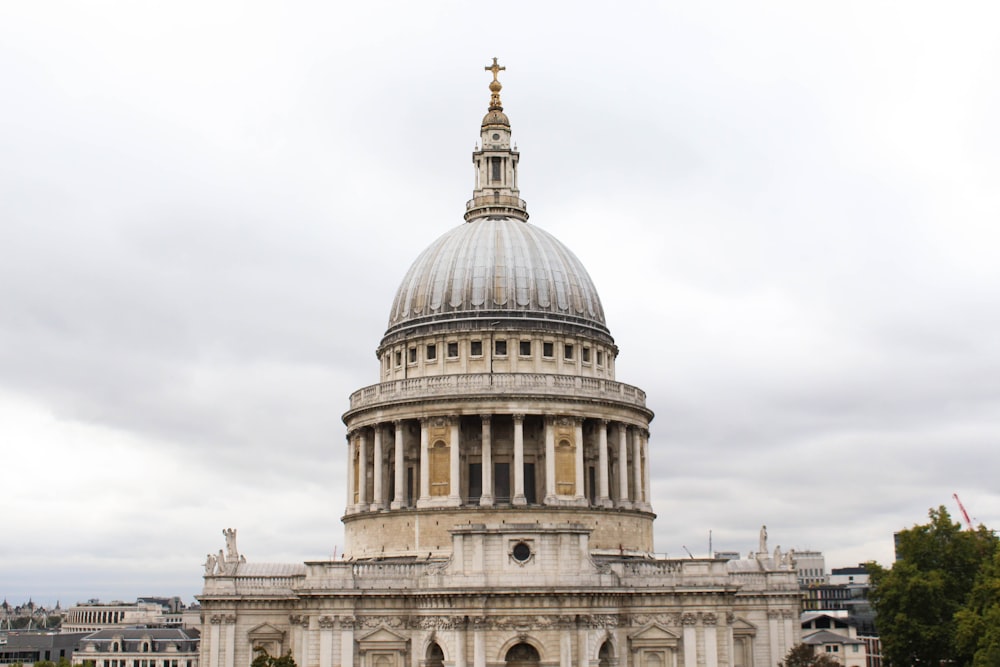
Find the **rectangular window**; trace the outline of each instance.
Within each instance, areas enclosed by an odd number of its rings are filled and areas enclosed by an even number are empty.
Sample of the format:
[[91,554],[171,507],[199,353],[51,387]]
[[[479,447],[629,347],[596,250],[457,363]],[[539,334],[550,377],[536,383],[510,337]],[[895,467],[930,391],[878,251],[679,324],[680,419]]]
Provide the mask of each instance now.
[[470,346],[470,356],[483,356],[482,341],[471,341]]
[[570,344],[566,344],[564,347],[564,358],[567,360],[572,360],[574,357],[574,346]]
[[447,345],[447,354],[448,358],[458,358],[458,342],[449,342]]
[[426,348],[426,360],[431,361],[436,360],[436,344],[428,344]]
[[397,367],[401,365],[402,361],[401,351],[396,351],[395,354],[395,364]]
[[507,356],[507,340],[495,340],[495,356]]
[[543,357],[550,358],[554,356],[554,347],[553,343],[549,342],[543,342]]
[[531,356],[531,341],[519,341],[519,354],[522,356]]
[[597,354],[597,364],[599,365],[603,365],[604,361],[604,354],[602,351],[598,351]]
[[415,346],[408,349],[408,363],[416,363],[417,357],[416,350]]
[[590,348],[584,347],[581,354],[583,363],[590,363]]
[[491,165],[492,169],[491,180],[494,182],[499,182],[501,179],[501,163],[499,157],[492,157],[491,160]]

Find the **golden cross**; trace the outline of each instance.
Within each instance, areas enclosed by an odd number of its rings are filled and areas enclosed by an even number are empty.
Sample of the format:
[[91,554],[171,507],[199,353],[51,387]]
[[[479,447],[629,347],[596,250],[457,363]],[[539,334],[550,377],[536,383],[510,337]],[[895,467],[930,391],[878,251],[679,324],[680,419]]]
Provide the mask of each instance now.
[[498,65],[498,58],[493,56],[493,62],[491,66],[486,66],[484,69],[492,72],[494,77],[493,81],[496,82],[498,81],[497,77],[499,71],[503,71],[507,68]]

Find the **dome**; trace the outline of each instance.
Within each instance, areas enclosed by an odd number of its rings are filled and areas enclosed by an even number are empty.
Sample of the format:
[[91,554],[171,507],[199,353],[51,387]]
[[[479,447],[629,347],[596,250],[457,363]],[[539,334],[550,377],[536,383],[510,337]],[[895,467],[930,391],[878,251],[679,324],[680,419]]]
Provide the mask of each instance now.
[[499,126],[509,128],[510,124],[508,117],[502,110],[495,110],[491,109],[484,117],[482,123],[482,127],[488,127]]
[[456,227],[438,239],[422,252],[407,272],[395,296],[389,318],[386,336],[398,330],[441,320],[456,320],[478,318],[510,318],[565,321],[608,335],[601,302],[591,279],[580,260],[554,236],[526,222],[506,217],[483,217]]

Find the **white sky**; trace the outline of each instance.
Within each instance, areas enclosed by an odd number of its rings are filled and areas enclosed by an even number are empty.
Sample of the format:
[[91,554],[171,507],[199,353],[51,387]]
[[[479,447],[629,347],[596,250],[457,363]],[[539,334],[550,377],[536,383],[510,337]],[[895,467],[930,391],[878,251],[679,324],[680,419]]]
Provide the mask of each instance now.
[[520,182],[533,222],[560,237],[589,267],[619,346],[618,379],[646,389],[651,409],[656,549],[674,556],[716,550],[750,551],[764,522],[774,546],[823,550],[829,568],[892,558],[892,532],[925,520],[928,509],[942,504],[958,517],[952,492],[988,527],[1000,525],[1000,39],[1000,5],[983,3],[629,3],[498,3],[24,2],[0,3],[0,482],[5,500],[0,541],[0,595],[13,603],[181,595],[188,603],[200,588],[205,554],[223,546],[222,527],[237,527],[241,551],[252,561],[303,561],[342,552],[344,429],[340,419],[351,391],[379,380],[374,354],[396,286],[421,248],[459,223],[473,185],[470,157],[488,101],[486,66],[494,55],[505,65],[503,99],[522,156]]

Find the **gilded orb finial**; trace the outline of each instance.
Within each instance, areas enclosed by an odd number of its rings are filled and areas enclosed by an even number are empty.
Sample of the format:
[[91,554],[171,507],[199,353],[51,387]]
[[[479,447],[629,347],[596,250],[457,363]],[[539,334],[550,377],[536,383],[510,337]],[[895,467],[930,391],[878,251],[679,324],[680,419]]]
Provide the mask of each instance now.
[[506,70],[505,66],[499,66],[497,57],[493,57],[493,63],[483,68],[487,71],[493,72],[493,81],[490,83],[491,97],[489,109],[502,111],[502,107],[500,97],[500,92],[502,85],[498,80],[498,72]]

